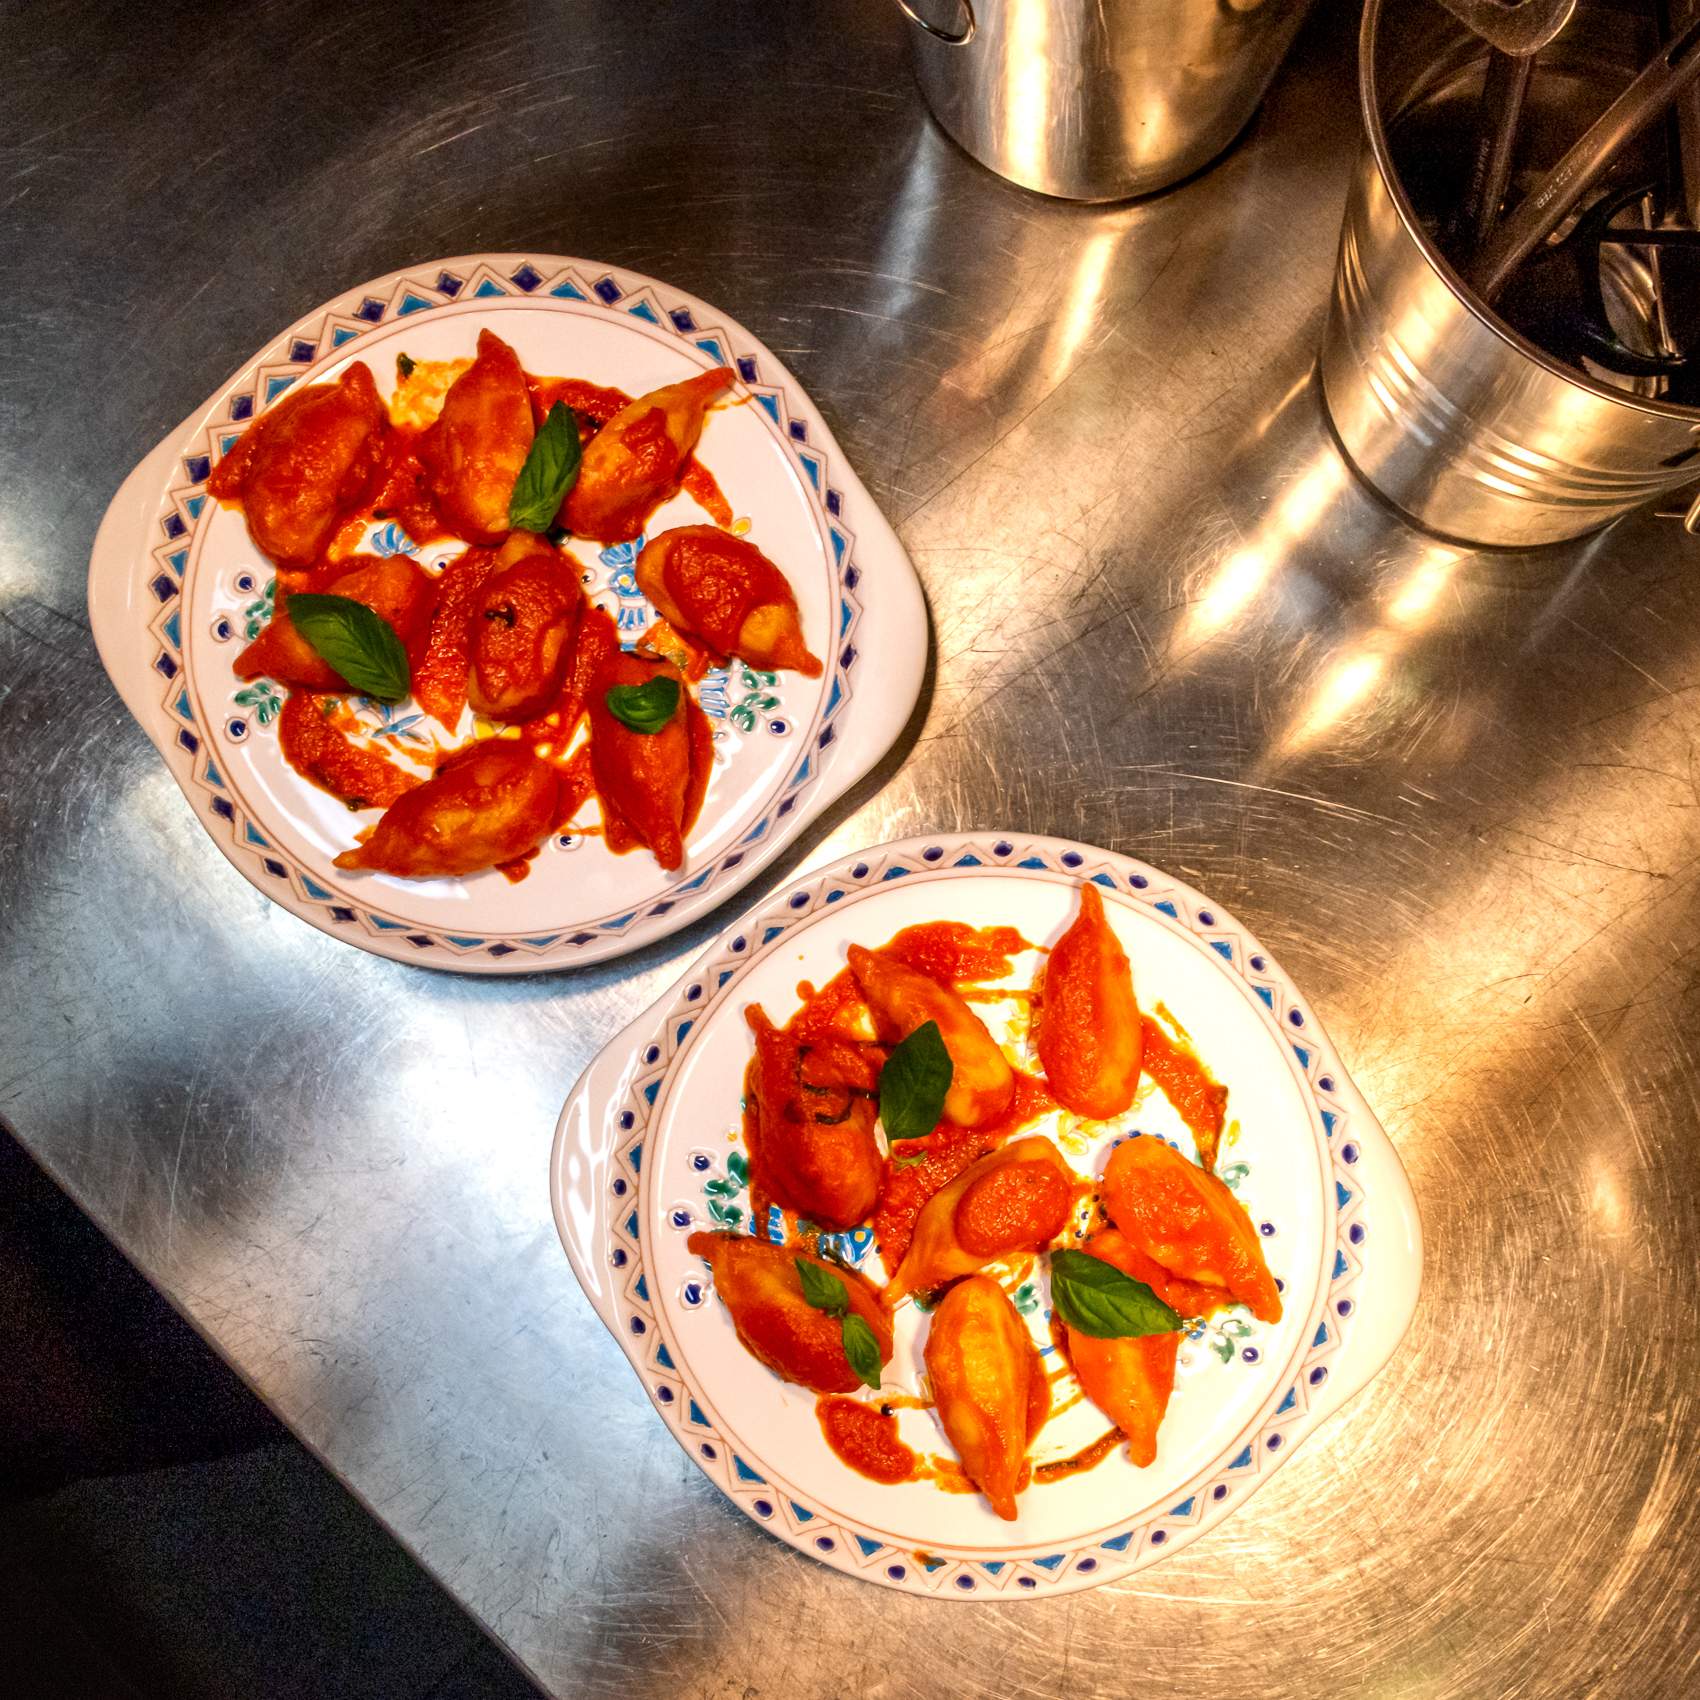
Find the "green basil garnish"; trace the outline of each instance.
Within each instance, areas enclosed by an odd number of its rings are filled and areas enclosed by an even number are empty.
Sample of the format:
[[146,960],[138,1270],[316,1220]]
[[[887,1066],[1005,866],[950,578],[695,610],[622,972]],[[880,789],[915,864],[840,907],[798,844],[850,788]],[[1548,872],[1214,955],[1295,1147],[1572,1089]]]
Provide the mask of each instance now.
[[510,496],[509,519],[511,528],[546,534],[553,525],[562,501],[577,479],[581,457],[581,446],[576,416],[563,402],[553,403],[541,429],[537,432]]
[[410,668],[405,648],[392,626],[370,607],[351,598],[335,594],[299,593],[287,597],[285,613],[298,633],[355,690],[374,700],[393,703],[407,696],[410,685]]
[[945,1098],[953,1078],[953,1065],[936,1021],[925,1022],[893,1049],[881,1072],[879,1083],[879,1114],[889,1143],[931,1134],[941,1118]]
[[805,1300],[814,1308],[832,1316],[844,1316],[849,1309],[848,1292],[842,1280],[808,1259],[796,1256],[794,1263],[801,1279]]
[[851,1312],[843,1318],[841,1329],[842,1346],[851,1368],[865,1386],[877,1390],[881,1384],[882,1363],[877,1339],[872,1329],[861,1315]]
[[626,727],[641,734],[652,735],[663,729],[672,719],[679,705],[680,688],[676,679],[659,674],[640,685],[614,685],[605,690],[604,700],[609,712]]
[[850,1309],[847,1288],[842,1279],[808,1259],[796,1256],[794,1263],[802,1283],[804,1298],[810,1306],[840,1320],[842,1346],[851,1369],[866,1386],[876,1389],[880,1386],[882,1364],[877,1337],[865,1319]]
[[416,367],[416,363],[407,353],[403,352],[398,354],[396,363],[400,376],[405,379],[411,377]]
[[1132,1338],[1180,1331],[1185,1320],[1146,1285],[1101,1259],[1075,1249],[1051,1252],[1051,1292],[1054,1310],[1068,1326],[1096,1339]]

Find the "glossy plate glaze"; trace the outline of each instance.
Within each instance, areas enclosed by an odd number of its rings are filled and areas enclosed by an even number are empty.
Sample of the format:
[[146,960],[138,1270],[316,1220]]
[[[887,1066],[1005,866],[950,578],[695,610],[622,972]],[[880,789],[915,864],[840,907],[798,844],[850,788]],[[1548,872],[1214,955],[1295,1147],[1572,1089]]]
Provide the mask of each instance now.
[[[262,350],[139,465],[112,501],[95,542],[88,581],[93,628],[106,669],[217,843],[249,880],[295,914],[364,950],[469,972],[512,972],[601,960],[665,935],[734,891],[886,751],[913,709],[925,665],[925,616],[917,580],[900,543],[844,460],[819,414],[768,349],[715,308],[644,276],[573,258],[505,254],[432,261],[363,285],[308,314]],[[755,672],[738,663],[710,672],[698,692],[715,730],[713,777],[682,868],[669,876],[645,852],[615,858],[597,837],[568,832],[546,842],[527,879],[515,884],[493,870],[463,879],[413,881],[334,869],[333,859],[376,814],[354,815],[283,762],[275,730],[282,693],[268,681],[241,682],[230,663],[269,616],[274,571],[250,542],[242,516],[207,497],[205,479],[248,422],[294,385],[332,380],[354,359],[364,359],[387,395],[400,351],[419,361],[469,359],[483,327],[511,342],[530,373],[586,378],[636,394],[722,364],[738,373],[731,404],[711,414],[697,453],[718,481],[742,531],[784,568],[797,593],[807,642],[828,663],[822,680]],[[589,593],[633,639],[652,617],[632,574],[638,545],[568,543]],[[367,740],[403,758],[429,748],[427,724],[409,701],[393,709],[356,700]],[[434,565],[460,552],[455,542],[417,548],[396,525],[371,525],[363,547],[376,553],[407,551]],[[650,533],[706,517],[682,494],[654,514]],[[859,689],[871,664],[879,689]]]
[[[1022,1597],[1086,1587],[1143,1568],[1201,1533],[1245,1501],[1312,1429],[1373,1376],[1406,1332],[1420,1279],[1420,1228],[1410,1187],[1383,1130],[1340,1066],[1313,1013],[1271,957],[1226,911],[1158,870],[1107,852],[1052,839],[977,834],[908,840],[847,858],[801,879],[748,914],[653,1007],[605,1047],[574,1088],[560,1117],[550,1179],[557,1222],[576,1274],[678,1441],[742,1511],[803,1551],[846,1572],[908,1591],[953,1598]],[[1131,962],[1142,1006],[1177,1021],[1231,1095],[1218,1170],[1258,1224],[1269,1265],[1283,1287],[1283,1321],[1265,1326],[1236,1306],[1188,1335],[1155,1464],[1140,1471],[1121,1448],[1092,1470],[1027,1489],[1014,1524],[1001,1522],[978,1495],[943,1493],[929,1480],[882,1487],[846,1469],[824,1445],[810,1393],[781,1383],[744,1353],[687,1236],[699,1227],[752,1231],[739,1129],[742,1076],[751,1048],[743,1011],[757,1000],[780,1022],[798,1006],[798,981],[820,983],[843,966],[848,943],[880,944],[902,927],[936,919],[1015,926],[1033,946],[1049,946],[1073,919],[1080,882],[1094,880]],[[1053,1116],[1036,1129],[1056,1135],[1077,1172],[1099,1174],[1113,1140],[1137,1131],[1197,1153],[1183,1123],[1154,1089],[1112,1126]],[[1110,1426],[1083,1401],[1053,1418],[1033,1447],[1035,1462],[1066,1458]],[[909,1303],[900,1307],[886,1389],[918,1387],[926,1316]],[[1041,1347],[1049,1350],[1047,1277],[1034,1271],[1013,1295]],[[981,1010],[1013,1056],[1032,1068],[1019,1003]],[[930,1411],[901,1411],[902,1435],[919,1454],[951,1455]],[[882,1276],[867,1229],[826,1237],[832,1253]],[[1011,985],[1030,985],[1043,959],[1036,950],[1018,958]]]

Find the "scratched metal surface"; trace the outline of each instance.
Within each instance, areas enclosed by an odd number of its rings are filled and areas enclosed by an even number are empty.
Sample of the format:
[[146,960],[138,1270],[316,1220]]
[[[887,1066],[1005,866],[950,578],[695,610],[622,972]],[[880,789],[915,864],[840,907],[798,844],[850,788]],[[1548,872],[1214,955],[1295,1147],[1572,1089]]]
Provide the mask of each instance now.
[[[1692,1167],[1700,1081],[1700,547],[1653,518],[1543,558],[1485,557],[1423,541],[1355,488],[1325,437],[1310,376],[1354,133],[1349,16],[1319,19],[1247,141],[1212,173],[1150,204],[1100,211],[1043,203],[978,172],[929,126],[908,79],[896,10],[871,0],[686,7],[345,0],[126,11],[59,1],[12,12],[0,327],[1,1111],[33,1151],[395,1533],[555,1693],[577,1697],[1006,1694],[1552,1696],[1691,1693],[1700,1648],[1700,1216]],[[670,1441],[577,1292],[548,1218],[544,1166],[556,1109],[583,1061],[711,936],[713,922],[622,964],[503,983],[438,976],[357,954],[270,907],[222,859],[103,680],[87,631],[81,583],[94,524],[127,467],[276,327],[351,282],[433,253],[518,247],[606,256],[726,304],[795,367],[913,552],[933,607],[937,670],[900,762],[838,809],[800,853],[822,857],[901,833],[1005,825],[1075,836],[1166,864],[1242,914],[1298,977],[1401,1147],[1427,1219],[1426,1298],[1404,1353],[1230,1525],[1129,1586],[1010,1608],[936,1605],[849,1583],[776,1544],[722,1502]]]

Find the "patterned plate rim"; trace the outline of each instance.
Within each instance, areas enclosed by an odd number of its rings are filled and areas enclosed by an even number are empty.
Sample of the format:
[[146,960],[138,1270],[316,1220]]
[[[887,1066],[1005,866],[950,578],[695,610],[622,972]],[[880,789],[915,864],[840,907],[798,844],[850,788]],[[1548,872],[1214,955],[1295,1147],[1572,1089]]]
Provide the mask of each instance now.
[[[1213,1527],[1267,1480],[1314,1425],[1333,1362],[1357,1330],[1367,1197],[1358,1143],[1386,1137],[1346,1076],[1316,1018],[1272,956],[1229,912],[1178,880],[1131,858],[1063,840],[977,832],[907,840],[843,858],[796,881],[741,920],[642,1019],[611,1042],[632,1055],[609,1112],[616,1144],[596,1209],[603,1213],[614,1280],[612,1329],[669,1430],[698,1466],[746,1515],[794,1547],[846,1573],[908,1592],[948,1598],[1023,1598],[1093,1586],[1141,1571]],[[822,1511],[739,1453],[701,1392],[688,1384],[648,1288],[646,1247],[661,1205],[651,1199],[642,1160],[643,1145],[668,1079],[701,1019],[735,993],[744,974],[795,929],[904,877],[973,878],[977,871],[1079,881],[1089,878],[1198,945],[1215,967],[1234,978],[1303,1081],[1322,1164],[1325,1204],[1323,1254],[1306,1328],[1270,1399],[1211,1463],[1190,1478],[1167,1509],[1128,1517],[1126,1526],[1058,1550],[1010,1549],[988,1554],[943,1547],[923,1558],[884,1539],[877,1528]],[[552,1173],[557,1217],[570,1253],[559,1143]],[[563,1135],[573,1103],[597,1067],[594,1061],[562,1112]]]
[[[137,468],[166,467],[143,569],[146,591],[130,597],[131,631],[102,632],[94,581],[101,570],[134,572],[134,551],[120,564],[103,560],[104,525],[91,562],[91,601],[104,661],[220,849],[257,888],[321,930],[379,954],[470,972],[514,972],[604,960],[671,932],[745,884],[811,819],[881,756],[903,723],[852,702],[868,633],[861,583],[871,569],[879,579],[875,596],[920,606],[919,587],[904,552],[801,388],[766,347],[725,314],[688,294],[635,272],[567,256],[474,255],[421,263],[341,293],[276,336]],[[732,366],[791,468],[828,549],[839,615],[829,680],[798,754],[759,805],[756,819],[712,861],[629,911],[522,932],[462,931],[426,926],[314,871],[273,842],[222,771],[193,695],[184,615],[210,512],[205,479],[251,418],[300,379],[312,380],[324,365],[361,354],[364,342],[417,314],[450,307],[459,316],[480,303],[605,314],[683,343],[697,360]],[[120,675],[109,647],[145,643],[152,696],[141,704]],[[898,655],[912,688],[897,699],[912,704],[922,680],[919,661]]]

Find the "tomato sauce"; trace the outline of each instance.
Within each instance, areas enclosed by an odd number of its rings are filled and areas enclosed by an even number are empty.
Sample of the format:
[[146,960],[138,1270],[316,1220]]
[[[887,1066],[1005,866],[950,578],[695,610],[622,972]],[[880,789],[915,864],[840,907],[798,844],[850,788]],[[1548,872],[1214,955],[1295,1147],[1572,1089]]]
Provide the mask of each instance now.
[[560,800],[554,830],[558,832],[567,827],[594,789],[589,744],[584,742],[565,763],[560,780]]
[[1142,1017],[1142,1068],[1164,1094],[1196,1139],[1202,1166],[1213,1172],[1225,1120],[1228,1089],[1215,1081],[1194,1051],[1174,1038],[1148,1014]]
[[1093,1468],[1116,1451],[1124,1438],[1118,1430],[1111,1429],[1069,1457],[1040,1464],[1033,1469],[1033,1481],[1042,1484],[1057,1481]]
[[690,683],[699,684],[711,668],[722,663],[722,658],[705,649],[688,634],[681,632],[663,617],[658,616],[644,633],[640,648],[671,662]]
[[880,951],[912,968],[946,984],[1000,980],[1013,972],[1013,957],[1033,948],[1016,929],[1003,926],[975,929],[962,922],[942,921],[919,924],[899,931]]
[[467,697],[472,645],[466,624],[495,565],[495,552],[473,547],[451,561],[434,583],[432,609],[416,640],[411,658],[412,692],[418,705],[452,733],[457,728]]
[[960,1247],[978,1258],[997,1258],[1023,1247],[1048,1242],[1059,1231],[1075,1199],[1075,1185],[1051,1161],[1003,1162],[970,1184],[954,1206],[954,1231]]
[[846,1466],[873,1480],[887,1485],[914,1479],[918,1462],[917,1454],[900,1439],[896,1418],[889,1409],[841,1396],[827,1396],[817,1401],[816,1414],[829,1447]]
[[385,808],[423,781],[374,751],[356,745],[332,723],[333,702],[308,692],[292,689],[286,700],[279,721],[279,745],[286,761],[307,780],[356,808]]
[[1017,1070],[1015,1093],[1008,1111],[998,1121],[970,1130],[946,1122],[922,1138],[900,1142],[887,1162],[886,1177],[871,1225],[886,1269],[895,1271],[907,1251],[918,1214],[931,1197],[982,1156],[1006,1143],[1012,1136],[1056,1107],[1042,1080]]
[[706,467],[694,455],[686,462],[678,487],[697,502],[715,524],[723,529],[730,529],[734,519],[733,513],[716,480]]
[[[582,440],[586,441],[634,399],[619,388],[597,385],[582,379],[526,376],[535,418],[540,426],[554,402],[562,401],[579,416]],[[733,512],[712,473],[693,455],[684,463],[678,486],[702,507],[716,525],[728,530],[733,522]]]
[[610,614],[599,608],[587,605],[582,611],[574,639],[574,651],[557,701],[547,714],[524,725],[521,734],[536,744],[549,743],[557,754],[565,751],[580,720],[587,711],[589,686],[606,659],[619,647],[618,631]]
[[423,545],[451,535],[439,519],[430,495],[427,471],[416,450],[422,431],[392,424],[387,434],[374,497],[369,505],[372,519],[394,520],[413,542]]
[[577,414],[582,425],[585,421],[597,429],[604,425],[634,398],[619,388],[597,385],[581,379],[526,375],[535,420],[540,427],[555,401],[563,402]]
[[768,604],[781,604],[792,598],[789,585],[779,570],[756,549],[721,531],[701,527],[673,540],[660,575],[670,596],[702,638],[728,652],[737,645],[739,633],[752,609]]
[[802,1039],[831,1037],[867,1041],[876,1037],[873,1017],[854,978],[846,968],[817,990],[806,981],[798,985],[802,1006],[787,1024],[787,1030]]

